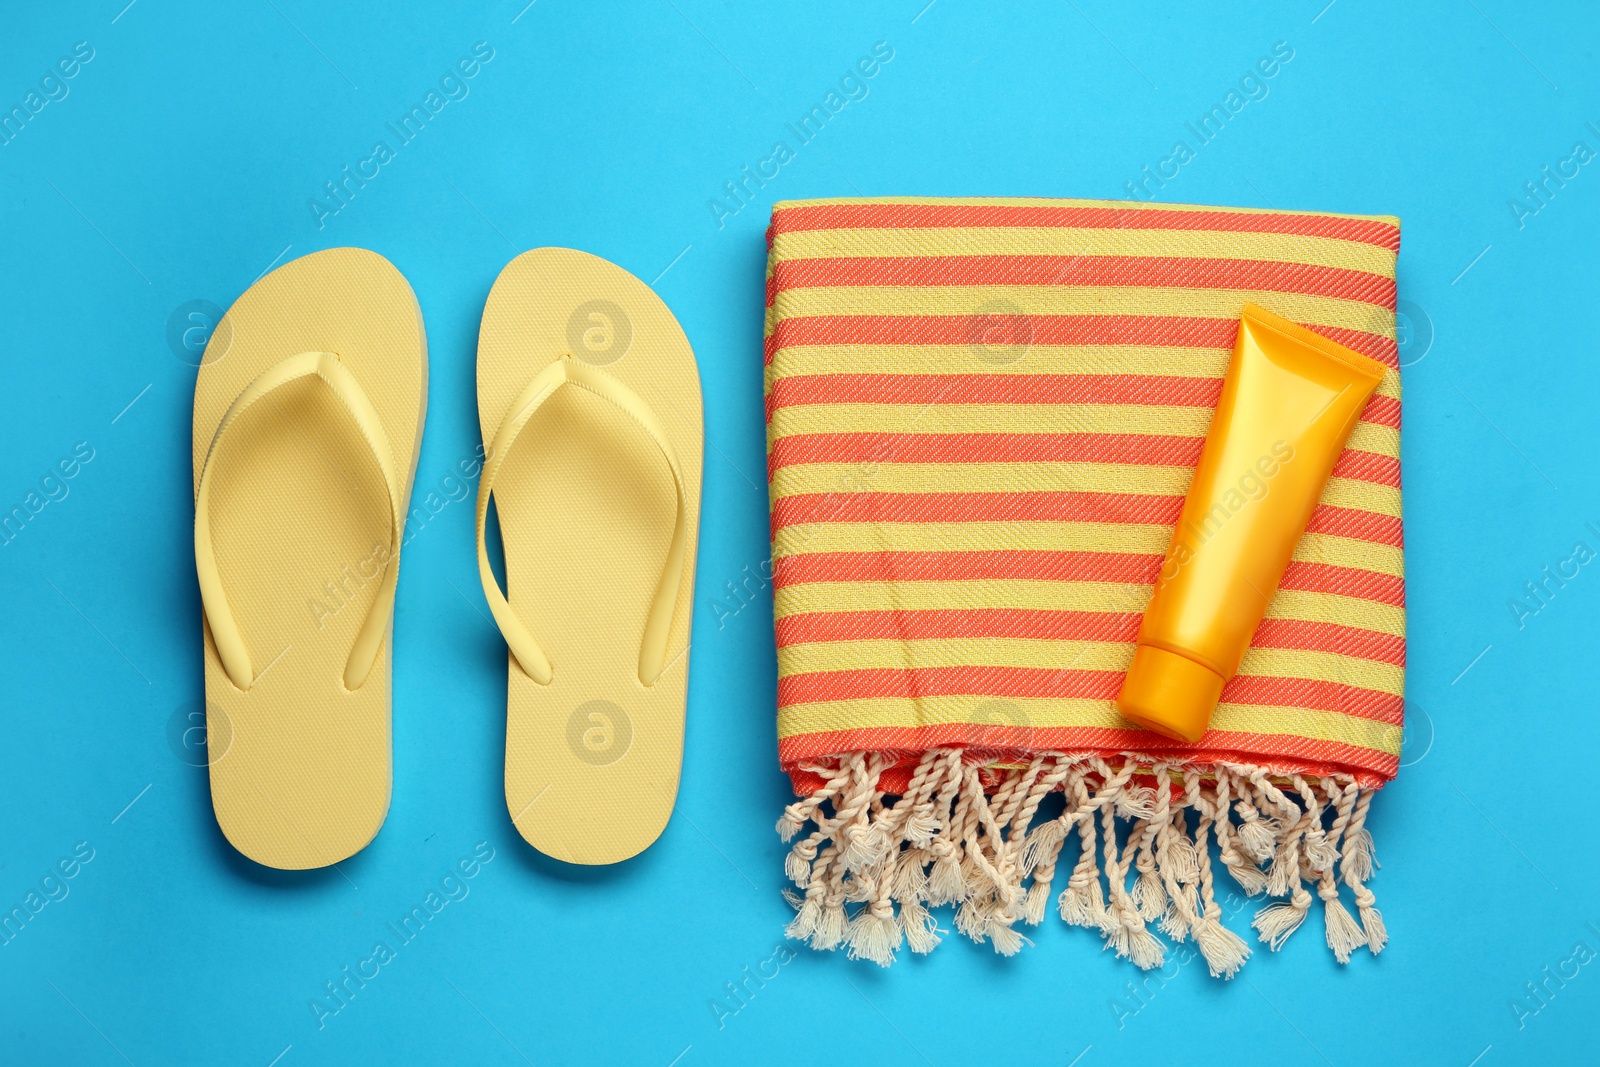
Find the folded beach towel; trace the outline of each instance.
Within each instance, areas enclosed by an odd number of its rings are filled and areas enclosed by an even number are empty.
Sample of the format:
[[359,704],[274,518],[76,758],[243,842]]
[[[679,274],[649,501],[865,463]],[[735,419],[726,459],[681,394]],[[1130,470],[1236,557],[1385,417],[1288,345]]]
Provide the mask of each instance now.
[[[1017,926],[1041,922],[1061,863],[1060,915],[1069,923],[1096,928],[1117,953],[1148,969],[1162,964],[1165,948],[1148,926],[1195,945],[1214,975],[1232,976],[1250,951],[1221,921],[1212,851],[1245,893],[1273,898],[1253,919],[1260,938],[1276,950],[1322,898],[1328,943],[1342,963],[1362,944],[1377,953],[1387,938],[1367,882],[1375,865],[1366,820],[1373,794],[1396,774],[1403,726],[1404,601],[1395,297],[1399,223],[1393,218],[1076,200],[908,198],[780,202],[770,224],[765,378],[777,649],[779,758],[799,797],[777,824],[796,843],[786,865],[797,910],[789,935],[887,964],[901,945],[926,953],[940,940],[931,906],[954,903],[956,929],[1009,955],[1025,942]],[[1177,743],[1131,725],[1114,708],[1143,612],[1197,463],[1246,302],[1255,302],[1391,367],[1352,434],[1249,650],[1198,744]]]

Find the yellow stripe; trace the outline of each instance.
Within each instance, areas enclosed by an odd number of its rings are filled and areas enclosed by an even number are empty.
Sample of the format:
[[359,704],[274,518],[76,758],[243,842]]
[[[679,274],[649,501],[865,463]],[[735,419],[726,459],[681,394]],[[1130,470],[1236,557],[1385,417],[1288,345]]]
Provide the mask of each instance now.
[[1346,448],[1369,452],[1395,459],[1400,457],[1400,431],[1396,428],[1370,422],[1359,422],[1351,433],[1346,443]]
[[943,256],[1139,256],[1173,258],[1221,258],[1292,263],[1355,270],[1390,278],[1395,277],[1396,253],[1364,242],[1288,234],[1201,231],[1032,227],[962,227],[958,228],[883,228],[798,231],[774,234],[771,262],[811,258]]
[[[779,677],[845,670],[941,668],[975,666],[1125,673],[1131,661],[1135,645],[1131,642],[1058,641],[1023,638],[949,638],[902,641],[883,639],[787,645],[779,663]],[[1404,697],[1404,669],[1390,664],[1325,652],[1285,649],[1249,649],[1238,674],[1255,677],[1298,678],[1353,686]]]
[[1219,730],[1281,736],[1294,736],[1346,744],[1398,756],[1403,735],[1401,726],[1347,714],[1313,709],[1243,705],[1222,703],[1217,705],[1210,722],[1211,728]]
[[1266,613],[1265,618],[1319,622],[1372,631],[1403,638],[1405,634],[1405,609],[1335,594],[1307,591],[1278,589]]
[[1375,483],[1330,476],[1319,501],[1324,505],[1365,511],[1397,518],[1402,516],[1400,489]]
[[1404,550],[1398,547],[1319,533],[1303,533],[1292,557],[1295,561],[1320,563],[1368,571],[1395,577],[1404,577]]
[[[1122,613],[1143,613],[1152,592],[1151,585],[1130,583],[1053,582],[1010,579],[974,581],[929,581],[812,583],[778,588],[774,595],[775,618],[814,613],[908,610],[969,610],[1011,608],[1031,610]],[[1322,592],[1279,589],[1265,612],[1267,618],[1323,622],[1404,637],[1404,609],[1369,601]]]
[[1152,585],[1138,584],[1082,582],[1046,582],[1011,579],[975,581],[906,581],[891,583],[814,583],[780,588],[775,591],[775,617],[822,612],[1015,608],[1035,610],[1142,613],[1152,592]]
[[1353,686],[1400,697],[1405,695],[1405,669],[1391,664],[1325,651],[1271,648],[1252,648],[1247,650],[1237,673],[1241,676],[1276,678],[1297,678]]
[[1074,551],[1149,554],[1163,554],[1171,543],[1172,529],[1162,525],[1056,522],[898,523],[839,523],[825,522],[788,526],[778,531],[774,539],[774,557],[780,560],[801,553],[881,551],[941,552],[1024,551]]
[[[797,705],[778,709],[778,734],[780,739],[811,733],[874,728],[901,728],[971,722],[998,728],[1021,725],[1033,728],[1087,727],[1122,729],[1130,727],[1111,701],[1051,698],[1001,698],[965,695],[916,699],[887,697]],[[1210,723],[1213,729],[1279,736],[1295,736],[1346,744],[1398,756],[1403,730],[1398,726],[1335,712],[1306,709],[1226,704],[1218,704]]]
[[1076,404],[1032,405],[1013,404],[967,405],[839,404],[783,408],[775,412],[769,426],[770,439],[801,434],[866,432],[893,433],[1011,433],[1015,434],[1104,433],[1147,434],[1204,437],[1213,416],[1212,409],[1135,405],[1098,405]]
[[1358,330],[1395,339],[1395,313],[1370,304],[1334,297],[1256,291],[1102,286],[954,286],[916,287],[826,287],[784,290],[774,298],[772,321],[810,316],[967,316],[1009,305],[1026,315],[1120,315],[1197,317],[1237,320],[1245,303],[1253,301],[1280,315],[1307,325]]
[[[1078,492],[1173,496],[1186,496],[1193,478],[1194,468],[1146,465],[1071,462],[924,464],[916,463],[823,463],[785,466],[772,474],[771,495],[774,501],[791,495],[848,492],[896,493],[900,494]],[[1387,486],[1341,478],[1330,478],[1320,499],[1323,504],[1400,517],[1400,491]]]
[[[834,404],[787,407],[775,412],[768,426],[769,443],[784,437],[807,434],[865,433],[908,434],[956,434],[979,433],[1037,434],[1095,433],[1205,437],[1212,419],[1213,409],[1144,405],[1108,405],[1064,404],[1042,405],[1002,404],[976,405]],[[1346,446],[1395,458],[1399,455],[1399,431],[1386,426],[1364,422],[1356,424]]]
[[1076,726],[1127,729],[1130,725],[1116,710],[1113,701],[1077,698],[1001,698],[973,695],[919,697],[879,697],[795,705],[778,708],[778,734],[780,738],[825,731],[973,723],[998,727],[1024,725],[1035,728]]
[[777,350],[771,369],[778,376],[872,373],[877,374],[1089,374],[1191,377],[1217,379],[1225,376],[1232,348],[1202,348],[1134,345],[1030,346],[1023,357],[1012,363],[997,363],[978,358],[970,345],[841,345],[796,346]]
[[858,463],[826,463],[789,465],[774,472],[770,483],[773,500],[796,494],[836,492],[854,474],[863,491],[888,493],[1083,492],[1153,495],[1185,495],[1193,478],[1194,468],[1075,462],[953,463],[949,464],[885,462],[864,466]]
[[[1162,525],[1087,523],[1015,522],[933,523],[843,523],[823,522],[789,526],[778,531],[774,541],[774,559],[782,560],[802,553],[1058,551],[1161,555],[1169,548],[1172,528]],[[1298,561],[1330,564],[1399,577],[1404,575],[1404,552],[1399,548],[1320,533],[1304,533],[1292,557]]]
[[[1004,374],[1169,376],[1219,379],[1225,376],[1231,354],[1231,348],[1206,349],[1163,346],[1031,346],[1013,363],[996,363],[977,358],[969,345],[827,345],[780,348],[765,375],[764,392],[770,395],[771,383],[779,377],[869,373],[899,375]],[[1400,375],[1390,368],[1376,391],[1381,396],[1400,397]]]
[[974,666],[1011,667],[1060,670],[1125,672],[1132,660],[1134,644],[1118,642],[1061,641],[1018,638],[901,640],[866,640],[785,646],[778,677],[842,670],[885,669],[913,669]]

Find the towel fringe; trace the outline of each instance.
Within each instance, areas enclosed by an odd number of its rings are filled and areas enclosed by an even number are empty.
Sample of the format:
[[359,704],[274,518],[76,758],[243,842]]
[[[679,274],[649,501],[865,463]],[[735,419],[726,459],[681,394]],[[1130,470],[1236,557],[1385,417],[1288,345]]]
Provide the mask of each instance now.
[[[1231,978],[1251,955],[1247,943],[1224,925],[1214,886],[1212,839],[1222,866],[1247,896],[1265,895],[1269,901],[1251,921],[1261,941],[1275,951],[1304,923],[1315,895],[1323,901],[1327,944],[1341,964],[1363,945],[1376,955],[1388,941],[1383,919],[1366,884],[1377,865],[1365,824],[1374,791],[1346,775],[1280,775],[1252,765],[1225,763],[1196,767],[1139,757],[1044,753],[1025,766],[995,770],[966,759],[958,748],[925,752],[898,798],[877,789],[887,763],[882,756],[856,753],[804,768],[823,784],[787,808],[778,822],[778,833],[794,843],[784,868],[799,892],[784,891],[796,911],[787,935],[821,950],[845,948],[849,956],[889,966],[902,946],[924,955],[942,940],[931,906],[954,904],[956,931],[1007,956],[1030,943],[1017,927],[1038,925],[1045,917],[1061,852],[1075,835],[1080,851],[1056,903],[1065,923],[1096,929],[1112,952],[1147,970],[1162,967],[1166,950],[1152,925],[1173,942],[1193,940],[1213,977]],[[1057,790],[1066,797],[1062,815],[1034,826],[1040,803]],[[1356,903],[1355,918],[1341,899],[1341,885]]]

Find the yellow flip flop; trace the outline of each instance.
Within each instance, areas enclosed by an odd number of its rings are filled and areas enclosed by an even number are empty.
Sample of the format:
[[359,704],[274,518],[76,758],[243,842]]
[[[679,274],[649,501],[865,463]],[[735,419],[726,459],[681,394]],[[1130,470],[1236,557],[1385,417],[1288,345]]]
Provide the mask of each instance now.
[[[611,864],[642,852],[659,836],[672,812],[681,766],[702,468],[703,422],[697,366],[688,341],[672,313],[648,286],[622,268],[578,250],[546,248],[523,253],[506,266],[489,294],[479,334],[478,405],[487,458],[480,483],[476,522],[480,577],[495,619],[510,648],[505,788],[509,813],[522,837],[545,855],[576,864]],[[495,500],[504,549],[507,591],[503,595],[488,562],[485,537],[490,496]]]
[[425,415],[426,346],[420,312],[409,284],[385,258],[366,250],[338,247],[291,261],[254,283],[232,306],[211,338],[196,384],[194,404],[195,556],[202,598],[208,748],[213,806],[220,828],[237,850],[260,864],[282,869],[320,868],[347,858],[372,840],[386,816],[390,798],[391,624],[399,551]]

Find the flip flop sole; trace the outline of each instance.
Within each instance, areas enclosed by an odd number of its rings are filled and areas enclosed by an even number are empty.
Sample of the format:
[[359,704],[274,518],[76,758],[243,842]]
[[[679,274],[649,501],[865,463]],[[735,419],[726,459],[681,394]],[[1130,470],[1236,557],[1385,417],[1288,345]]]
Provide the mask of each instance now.
[[656,444],[628,415],[582,389],[560,389],[533,415],[504,459],[493,491],[504,548],[507,600],[549,658],[551,684],[539,685],[509,656],[505,788],[508,810],[520,834],[539,851],[568,863],[614,863],[643,851],[661,834],[674,806],[682,758],[695,561],[702,476],[703,426],[698,370],[686,336],[665,304],[639,279],[605,260],[571,249],[545,248],[520,255],[503,270],[488,296],[479,339],[478,402],[484,441],[491,442],[514,401],[538,371],[567,354],[621,381],[655,412],[678,459],[689,523],[683,575],[667,643],[667,668],[651,687],[639,681],[640,644],[671,542],[677,503],[670,471]]
[[[203,624],[211,792],[217,822],[235,848],[258,863],[286,870],[322,867],[346,859],[370,842],[387,814],[391,784],[391,636],[386,635],[367,680],[352,692],[344,687],[344,671],[357,633],[378,596],[384,567],[400,546],[391,543],[391,507],[382,472],[350,414],[327,387],[310,376],[277,389],[239,415],[213,459],[209,493],[210,531],[221,582],[253,665],[255,682],[241,691],[224,670],[210,626]],[[235,399],[267,369],[298,352],[334,352],[371,402],[387,434],[402,492],[398,510],[404,516],[419,450],[426,397],[426,346],[419,308],[407,282],[387,260],[363,249],[341,248],[315,253],[278,267],[239,297],[216,330],[197,378],[194,406],[194,474],[196,490],[217,426]]]

